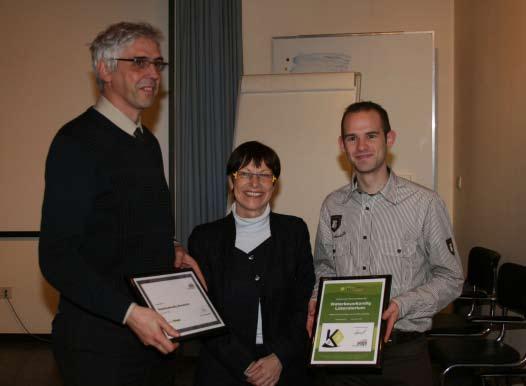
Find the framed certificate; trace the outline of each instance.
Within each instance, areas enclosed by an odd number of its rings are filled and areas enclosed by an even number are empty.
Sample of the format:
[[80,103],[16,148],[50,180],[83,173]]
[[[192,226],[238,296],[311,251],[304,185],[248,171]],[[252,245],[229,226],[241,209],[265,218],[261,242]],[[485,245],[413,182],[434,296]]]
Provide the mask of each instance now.
[[173,273],[139,276],[133,276],[130,280],[141,299],[146,305],[159,313],[180,333],[180,337],[173,339],[180,340],[186,340],[206,333],[217,332],[225,327],[225,324],[211,302],[192,269],[184,269]]
[[314,323],[313,342],[310,358],[310,364],[314,366],[336,366],[340,365],[370,368],[381,368],[381,358],[385,328],[384,322],[381,318],[383,311],[388,306],[391,283],[391,275],[372,276],[321,278],[319,283],[316,318]]

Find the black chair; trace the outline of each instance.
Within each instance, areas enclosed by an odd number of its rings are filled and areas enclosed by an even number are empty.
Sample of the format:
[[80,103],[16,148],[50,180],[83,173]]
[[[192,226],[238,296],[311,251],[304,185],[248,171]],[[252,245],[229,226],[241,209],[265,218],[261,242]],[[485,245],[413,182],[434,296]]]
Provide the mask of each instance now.
[[526,385],[526,370],[523,368],[516,368],[514,369],[504,369],[500,371],[499,370],[487,371],[480,374],[481,386],[498,385],[502,384],[500,381],[501,379],[506,386],[514,385],[518,385],[519,380],[523,386]]
[[498,264],[501,256],[498,252],[482,247],[473,247],[470,251],[468,259],[468,269],[463,291],[461,295],[454,301],[454,312],[450,314],[438,313],[433,319],[433,324],[432,329],[427,332],[428,336],[434,337],[447,336],[485,336],[491,331],[483,326],[471,323],[470,319],[479,314],[480,314],[482,304],[489,304],[489,315],[494,315],[495,310],[497,273]]
[[[497,337],[447,337],[430,339],[428,343],[430,355],[433,361],[441,367],[441,385],[445,385],[446,377],[456,369],[465,368],[482,371],[483,375],[488,377],[492,374],[497,374],[523,367],[526,363],[526,355],[521,356],[517,350],[503,341],[507,328],[526,328],[526,266],[510,263],[505,263],[500,267],[497,283],[497,303],[502,310],[502,316],[473,317],[472,322],[482,324],[500,331]],[[515,312],[517,316],[508,316],[508,311]]]

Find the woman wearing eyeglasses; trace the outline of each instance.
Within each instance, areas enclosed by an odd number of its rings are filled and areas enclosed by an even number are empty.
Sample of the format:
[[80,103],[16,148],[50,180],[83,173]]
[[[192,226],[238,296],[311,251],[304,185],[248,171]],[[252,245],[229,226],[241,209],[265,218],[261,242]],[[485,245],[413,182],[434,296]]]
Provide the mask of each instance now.
[[306,372],[306,359],[308,352],[308,339],[305,327],[308,303],[315,280],[307,225],[300,218],[273,213],[269,204],[281,171],[279,157],[271,148],[255,141],[242,144],[234,150],[228,161],[226,170],[234,201],[229,215],[217,221],[199,226],[194,229],[189,240],[189,253],[198,261],[206,280],[210,297],[227,324],[228,333],[207,339],[203,346],[195,379],[196,385],[303,385],[310,384]]

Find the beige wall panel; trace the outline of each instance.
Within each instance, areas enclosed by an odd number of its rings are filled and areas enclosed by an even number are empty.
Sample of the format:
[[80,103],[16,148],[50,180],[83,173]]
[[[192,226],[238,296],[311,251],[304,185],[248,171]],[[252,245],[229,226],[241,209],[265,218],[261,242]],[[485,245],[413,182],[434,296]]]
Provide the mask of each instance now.
[[[11,287],[13,296],[10,300],[12,304],[22,321],[32,333],[49,333],[51,320],[56,308],[58,296],[56,292],[45,280],[42,276],[38,264],[38,241],[29,239],[5,239],[0,242],[0,266],[8,269],[0,269],[0,287]],[[23,333],[24,331],[17,321],[9,305],[6,300],[0,300],[0,333]]]
[[[0,119],[0,180],[2,184],[0,195],[0,231],[35,231],[39,229],[43,184],[43,174],[46,155],[53,136],[60,127],[94,103],[98,94],[91,69],[88,45],[98,32],[110,23],[122,20],[149,21],[167,32],[167,0],[148,2],[118,0],[109,2],[98,0],[93,2],[57,0],[45,2],[23,0],[2,4],[0,31],[4,37],[4,54],[0,60],[0,66],[5,74],[0,101],[2,112]],[[167,155],[168,134],[167,96],[145,116],[145,121],[158,135]],[[167,43],[162,49],[167,56]],[[163,87],[166,93],[167,82],[165,78]]]
[[[455,177],[462,177],[462,189],[455,189],[455,213],[458,248],[465,253],[473,246],[480,245],[497,250],[502,254],[502,262],[510,261],[525,265],[524,233],[526,229],[526,177],[526,159],[524,155],[526,140],[526,122],[524,90],[526,83],[526,26],[523,19],[526,12],[526,3],[522,0],[502,0],[498,1],[480,0],[455,0]],[[526,336],[522,330],[515,330],[507,334],[506,341],[524,352],[526,345]]]
[[526,264],[523,239],[526,228],[526,206],[524,202],[526,190],[524,146],[526,142],[526,120],[524,98],[524,88],[526,84],[526,73],[524,65],[526,58],[526,26],[522,20],[526,10],[526,2],[518,0],[488,1],[457,0],[455,4],[456,54],[455,67],[456,78],[455,89],[455,126],[456,130],[455,151],[456,162],[455,175],[462,178],[462,189],[455,189],[455,211],[457,238],[460,250],[466,253],[472,246],[479,245],[498,250],[503,255],[503,261],[511,261]]

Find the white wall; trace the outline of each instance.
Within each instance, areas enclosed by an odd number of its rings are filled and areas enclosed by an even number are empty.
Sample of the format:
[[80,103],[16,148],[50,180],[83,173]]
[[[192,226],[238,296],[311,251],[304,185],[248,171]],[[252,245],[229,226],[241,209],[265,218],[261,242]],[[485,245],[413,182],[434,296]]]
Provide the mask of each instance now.
[[[438,149],[437,157],[438,175],[438,191],[445,201],[451,213],[453,206],[453,19],[453,0],[272,0],[243,0],[243,34],[244,68],[245,74],[271,73],[271,38],[277,36],[367,32],[410,31],[420,31],[435,30],[436,38],[438,73],[437,133]],[[333,146],[337,147],[337,139],[335,135]],[[327,187],[328,193],[337,187]]]
[[[0,32],[3,37],[3,53],[0,59],[0,68],[3,74],[0,104],[2,111],[0,118],[0,182],[4,188],[14,179],[27,175],[29,169],[34,171],[24,188],[9,197],[9,202],[23,210],[25,201],[20,199],[25,196],[39,212],[42,194],[45,152],[27,150],[40,148],[41,143],[48,147],[54,133],[65,123],[93,104],[96,99],[96,90],[91,73],[88,45],[95,35],[109,24],[119,21],[147,21],[161,29],[165,35],[166,41],[162,48],[164,56],[168,56],[168,0],[139,1],[135,0],[90,1],[74,0],[50,0],[45,2],[33,0],[4,1],[0,7]],[[50,323],[57,304],[57,294],[42,278],[38,265],[37,240],[17,239],[0,239],[0,287],[14,287],[12,303],[32,333],[46,333],[50,331]],[[154,130],[162,145],[166,171],[168,163],[168,98],[166,94],[157,106],[144,117],[144,123]],[[17,333],[22,332],[5,300],[0,300],[0,333]],[[0,199],[7,200],[5,189],[0,189]],[[167,92],[167,72],[162,86]],[[32,231],[36,229],[18,229]],[[24,157],[19,156],[25,151]]]

